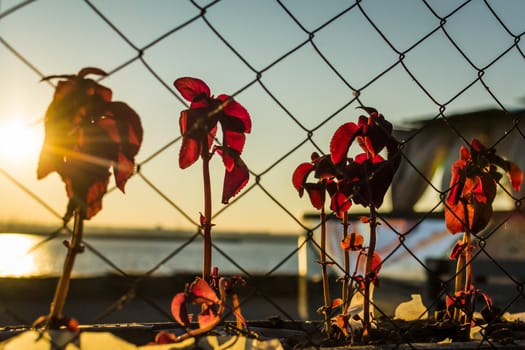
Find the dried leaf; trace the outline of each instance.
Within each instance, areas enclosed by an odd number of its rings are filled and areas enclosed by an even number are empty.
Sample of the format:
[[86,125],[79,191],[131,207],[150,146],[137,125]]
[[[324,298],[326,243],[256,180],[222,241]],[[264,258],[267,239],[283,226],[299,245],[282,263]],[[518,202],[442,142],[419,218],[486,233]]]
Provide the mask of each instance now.
[[395,310],[395,314],[394,319],[398,319],[406,321],[424,320],[428,319],[428,314],[427,307],[423,303],[422,298],[420,294],[412,294],[410,301],[400,303]]

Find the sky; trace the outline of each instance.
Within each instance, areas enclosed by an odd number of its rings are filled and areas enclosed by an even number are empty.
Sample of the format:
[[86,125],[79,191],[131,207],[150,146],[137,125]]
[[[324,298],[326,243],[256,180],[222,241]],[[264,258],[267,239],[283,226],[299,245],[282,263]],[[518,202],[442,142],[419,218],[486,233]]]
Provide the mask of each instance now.
[[306,198],[299,198],[291,183],[292,172],[299,163],[308,161],[313,150],[328,152],[330,137],[340,124],[358,119],[356,91],[362,104],[377,108],[397,129],[411,121],[436,116],[442,110],[445,115],[488,108],[514,110],[522,107],[525,66],[522,43],[517,40],[525,30],[523,18],[525,3],[521,1],[400,1],[378,0],[349,1],[247,0],[200,1],[170,0],[48,0],[26,1],[0,0],[0,223],[39,223],[59,225],[67,203],[64,186],[56,173],[37,181],[36,168],[44,132],[43,117],[53,95],[53,86],[40,80],[43,76],[75,73],[84,67],[98,67],[111,74],[100,82],[113,90],[113,98],[127,103],[141,116],[145,138],[136,160],[141,166],[141,175],[130,178],[124,194],[112,189],[104,198],[102,210],[88,225],[193,230],[203,207],[200,162],[185,171],[178,168],[179,136],[178,117],[185,106],[172,85],[175,79],[186,76],[201,78],[210,86],[213,94],[232,94],[251,114],[253,129],[247,137],[243,158],[252,173],[249,184],[229,206],[219,203],[224,171],[218,158],[211,161],[216,230],[243,232],[302,233],[303,214],[313,212]]

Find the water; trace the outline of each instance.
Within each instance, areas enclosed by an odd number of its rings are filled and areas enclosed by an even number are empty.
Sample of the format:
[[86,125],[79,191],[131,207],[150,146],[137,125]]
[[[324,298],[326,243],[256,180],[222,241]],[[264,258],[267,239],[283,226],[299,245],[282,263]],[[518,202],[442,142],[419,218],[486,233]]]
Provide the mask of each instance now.
[[[84,253],[78,255],[74,267],[74,274],[78,276],[99,275],[119,272],[112,265],[129,274],[142,274],[155,269],[155,275],[168,275],[182,272],[198,274],[202,268],[202,240],[199,236],[188,245],[188,238],[159,238],[137,237],[121,239],[117,237],[95,237],[85,236],[86,248]],[[250,274],[264,274],[277,267],[276,274],[296,274],[298,263],[297,253],[283,263],[286,258],[297,246],[297,237],[285,237],[284,238],[248,239],[216,239],[214,243],[220,251],[213,249],[213,264],[220,267],[221,274],[243,274],[245,270]],[[65,235],[43,243],[46,236],[26,234],[5,233],[0,235],[0,276],[39,276],[58,275],[61,271],[66,252],[63,242]],[[166,261],[156,268],[162,260]],[[242,268],[236,267],[236,263]]]
[[[152,270],[154,275],[171,275],[179,273],[194,273],[198,275],[202,268],[202,240],[199,236],[188,244],[188,238],[154,238],[147,236],[118,238],[117,234],[109,236],[85,235],[87,246],[85,252],[77,257],[74,267],[74,276],[91,276],[118,273],[118,268],[128,274],[142,274]],[[398,235],[386,225],[379,226],[377,250],[383,258],[388,257],[381,271],[381,275],[394,278],[425,280],[425,271],[421,264],[426,258],[446,255],[451,245],[458,238],[447,233],[442,220],[427,220],[419,225],[406,220],[391,220],[390,224],[394,226],[397,232],[410,232],[401,246]],[[213,265],[219,267],[222,275],[241,274],[263,275],[273,270],[272,275],[297,275],[301,257],[293,253],[302,239],[294,236],[250,235],[224,237],[214,236],[214,242],[218,249],[213,249]],[[68,237],[64,235],[48,241],[44,235],[5,233],[0,235],[0,276],[55,276],[60,274],[66,252],[62,241]],[[343,259],[339,243],[341,239],[340,224],[337,222],[328,224],[328,254],[341,265]],[[315,262],[318,258],[315,248],[311,245],[303,251],[302,266],[306,267],[309,277],[319,277],[321,267]],[[355,222],[351,228],[366,236],[367,227]],[[341,270],[337,266],[332,270],[336,274],[341,274]]]

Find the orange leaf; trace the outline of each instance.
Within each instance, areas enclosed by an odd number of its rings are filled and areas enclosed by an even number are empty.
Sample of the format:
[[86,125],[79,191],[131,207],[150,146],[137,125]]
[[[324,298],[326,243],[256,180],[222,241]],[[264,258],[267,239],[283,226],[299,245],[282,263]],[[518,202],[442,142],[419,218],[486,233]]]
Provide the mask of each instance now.
[[337,298],[333,300],[332,301],[331,308],[333,309],[338,307],[342,305],[343,304],[343,300],[341,298]]
[[201,328],[205,328],[211,326],[213,326],[219,322],[220,318],[215,311],[211,307],[206,305],[203,310],[198,316],[198,321],[200,329]]
[[215,304],[220,302],[215,292],[204,279],[197,277],[190,287],[190,291],[193,297],[192,302],[194,303],[198,303],[210,305]]
[[362,235],[356,232],[353,232],[345,237],[341,242],[340,244],[342,249],[346,251],[357,251],[363,249],[364,239]]
[[190,321],[186,306],[186,298],[185,293],[178,293],[173,297],[171,305],[171,313],[174,318],[179,324],[184,326],[189,327]]

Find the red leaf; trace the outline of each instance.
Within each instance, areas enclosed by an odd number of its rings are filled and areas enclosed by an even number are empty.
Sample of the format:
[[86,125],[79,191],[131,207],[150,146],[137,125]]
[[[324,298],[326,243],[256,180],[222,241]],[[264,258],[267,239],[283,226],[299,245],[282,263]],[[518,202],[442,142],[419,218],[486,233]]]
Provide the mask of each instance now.
[[106,192],[109,181],[109,172],[107,178],[98,182],[93,183],[89,188],[86,198],[87,208],[85,216],[85,219],[89,220],[95,215],[102,209],[102,198]]
[[134,158],[140,147],[143,132],[139,116],[124,102],[111,102],[112,90],[92,80],[83,78],[89,74],[106,75],[103,71],[97,68],[88,67],[81,70],[78,75],[62,76],[54,76],[67,79],[58,82],[53,99],[46,112],[45,123],[45,141],[40,155],[37,176],[39,180],[54,170],[60,175],[65,184],[69,200],[67,216],[75,209],[81,207],[85,209],[85,218],[89,219],[102,209],[102,198],[107,189],[109,178],[109,169],[112,165],[117,187],[123,191],[127,181],[134,171]]
[[444,208],[445,216],[445,220],[446,226],[450,233],[454,234],[466,231],[465,230],[465,219],[464,215],[465,209],[463,203],[459,201],[455,204],[447,200],[447,202]]
[[201,227],[205,227],[207,223],[208,219],[207,221],[206,215],[205,217],[201,212],[200,214],[200,225]]
[[188,327],[190,326],[190,321],[186,306],[186,297],[184,293],[178,293],[173,297],[171,305],[171,311],[172,315],[177,322],[182,325]]
[[462,176],[463,169],[466,167],[466,160],[459,160],[453,163],[451,170],[451,176],[450,185],[451,189],[447,197],[447,204],[451,205],[455,205],[459,200],[462,194],[464,185],[465,185],[465,180]]
[[181,111],[179,119],[179,126],[181,134],[184,137],[186,134],[188,129],[188,125],[189,121],[188,122],[189,116],[189,110],[183,110],[185,111]]
[[245,133],[250,133],[252,125],[250,116],[247,110],[239,103],[229,96],[224,94],[222,94],[217,97],[217,100],[221,101],[226,103],[223,108],[223,112],[228,116],[233,117],[241,121],[244,127],[244,130],[241,130]]
[[489,294],[481,290],[476,290],[475,292],[476,294],[480,294],[483,297],[485,304],[489,310],[492,310],[493,305],[493,301]]
[[465,304],[465,293],[462,291],[457,291],[452,296],[447,294],[446,299],[446,309],[448,314],[451,315],[453,314],[453,308],[460,308],[460,309],[464,308]]
[[332,196],[331,200],[330,209],[335,212],[337,217],[339,218],[343,218],[350,208],[351,208],[352,202],[347,196],[340,192],[336,192],[335,195]]
[[373,164],[383,163],[385,160],[381,155],[377,154],[373,156],[371,160]]
[[321,183],[307,183],[303,185],[307,192],[311,203],[313,207],[319,210],[320,210],[324,207],[325,197],[324,192],[325,190]]
[[[381,161],[378,163],[373,163],[371,167],[373,176],[369,183],[370,189],[369,193],[371,192],[372,196],[371,200],[373,205],[378,209],[382,204],[387,191],[391,184],[395,173],[397,169],[398,164],[390,160],[385,161]],[[364,196],[365,193],[363,190],[368,191],[365,186],[361,192]],[[374,159],[383,158],[378,155]]]
[[361,109],[367,112],[367,115],[368,113],[370,117],[376,117],[378,116],[378,112],[375,108],[366,106],[359,106],[355,108]]
[[246,137],[244,133],[234,132],[236,131],[223,130],[223,146],[230,148],[236,151],[240,154],[242,153],[245,142]]
[[114,175],[117,186],[124,194],[125,190],[125,185],[130,177],[134,173],[135,165],[134,161],[130,159],[123,154],[119,152],[118,161],[114,166]]
[[[332,182],[335,178],[339,175],[338,170],[332,162],[330,156],[331,155],[324,155],[320,157],[314,152],[312,155],[312,163],[314,164],[315,170],[314,177],[320,180],[325,180],[326,183]],[[315,158],[313,157],[318,156]]]
[[181,169],[185,169],[195,163],[199,158],[201,151],[200,144],[197,140],[190,138],[184,138],[183,136],[182,144],[181,148],[179,152],[179,166]]
[[460,160],[465,161],[471,160],[472,157],[470,152],[466,147],[462,146],[460,148]]
[[[478,233],[487,226],[492,215],[492,203],[496,194],[496,184],[491,176],[486,173],[480,176],[467,177],[463,181],[460,174],[463,170],[464,161],[461,160],[456,162],[452,169],[452,177],[451,181],[452,189],[449,193],[445,204],[445,222],[448,230],[453,234],[466,231],[467,222],[470,233]],[[452,182],[459,178],[458,183],[454,184]]]
[[375,276],[374,280],[372,282],[376,283],[374,282],[377,280],[377,276],[382,266],[382,259],[380,255],[376,252],[374,252],[372,260],[372,264],[371,269]]
[[351,121],[340,126],[335,132],[332,137],[330,144],[330,150],[332,162],[335,164],[337,164],[345,160],[350,146],[356,137],[361,134],[362,128]]
[[131,160],[138,152],[143,139],[143,130],[139,115],[130,107],[125,103],[116,101],[109,104],[106,112],[116,123],[119,136],[113,138],[115,142],[121,142],[121,152],[125,154]]
[[512,186],[515,191],[519,191],[522,183],[523,181],[523,173],[516,163],[509,161],[509,170],[507,174],[511,182]]
[[314,169],[314,165],[311,163],[305,163],[307,162],[299,164],[299,165],[295,170],[292,176],[292,182],[295,189],[299,192],[299,196],[302,197],[304,190],[304,185],[308,176],[313,169]]
[[467,246],[466,242],[463,242],[463,240],[458,240],[454,246],[450,254],[450,259],[455,260],[459,258],[459,257],[464,251]]
[[472,149],[476,152],[481,152],[486,150],[486,148],[477,138],[473,138],[470,145]]
[[358,107],[364,110],[369,114],[368,118],[364,116],[359,117],[358,125],[363,126],[363,135],[362,139],[358,140],[360,145],[366,153],[373,157],[381,151],[390,140],[393,128],[391,123],[386,120],[383,115],[379,114],[376,109],[369,107]]
[[203,94],[209,97],[211,96],[210,90],[207,84],[203,81],[199,79],[195,78],[188,77],[184,77],[178,79],[174,81],[174,86],[181,94],[186,100],[191,102],[199,95]]
[[362,164],[368,160],[369,160],[368,155],[365,153],[359,153],[361,154],[357,154],[354,158],[354,162],[358,164]]
[[247,167],[240,157],[235,159],[235,165],[231,171],[225,170],[222,198],[222,203],[227,204],[231,198],[238,194],[246,185],[249,179],[249,172]]

